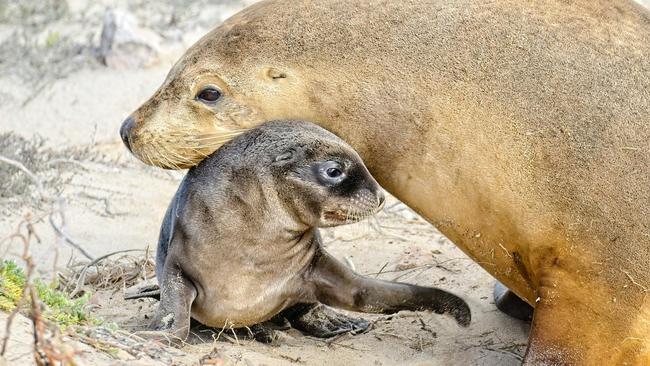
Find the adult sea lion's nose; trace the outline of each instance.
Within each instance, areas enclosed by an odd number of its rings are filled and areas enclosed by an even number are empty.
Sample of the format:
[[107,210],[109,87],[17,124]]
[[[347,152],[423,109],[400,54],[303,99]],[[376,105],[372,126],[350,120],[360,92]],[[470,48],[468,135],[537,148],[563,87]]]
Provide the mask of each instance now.
[[120,129],[120,135],[123,142],[129,150],[129,151],[133,152],[130,143],[130,136],[135,120],[130,116],[124,120]]

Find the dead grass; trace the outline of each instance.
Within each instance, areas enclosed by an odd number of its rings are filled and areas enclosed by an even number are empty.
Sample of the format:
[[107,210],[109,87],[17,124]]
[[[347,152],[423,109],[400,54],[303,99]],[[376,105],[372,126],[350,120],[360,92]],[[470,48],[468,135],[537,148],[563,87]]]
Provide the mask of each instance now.
[[68,3],[64,0],[9,0],[3,2],[0,11],[0,21],[13,26],[12,34],[5,39],[0,46],[0,72],[6,75],[12,75],[21,81],[31,86],[34,91],[22,104],[26,104],[39,94],[39,91],[56,79],[63,77],[83,66],[88,66],[96,62],[93,57],[92,44],[92,39],[79,40],[50,28],[53,23],[67,20],[70,16]]
[[[98,68],[103,66],[98,55],[105,7],[89,5],[77,12],[72,13],[67,0],[2,0],[0,4],[0,22],[14,26],[11,35],[0,43],[0,74],[11,75],[29,86],[33,91],[23,102],[24,106],[36,98],[56,80],[66,76],[81,68]],[[205,0],[168,0],[153,2],[145,0],[127,1],[125,10],[134,14],[140,25],[157,33],[165,39],[179,41],[184,31],[190,30],[199,25],[205,28],[211,28],[220,19],[197,19],[207,4],[215,5],[215,1]],[[69,24],[75,24],[78,28],[70,29]],[[216,3],[228,3],[222,0]]]
[[146,280],[155,277],[155,262],[150,252],[147,250],[142,254],[138,256],[125,253],[136,252],[141,250],[126,250],[107,254],[92,261],[84,263],[80,262],[69,266],[65,272],[59,274],[60,281],[62,290],[70,294],[71,297],[75,297],[81,294],[101,290],[119,290],[129,287]]
[[[65,186],[69,183],[76,173],[83,169],[82,161],[98,159],[98,152],[92,152],[90,147],[78,147],[59,150],[55,150],[45,147],[45,139],[38,136],[31,139],[27,139],[12,132],[0,133],[0,156],[13,160],[21,164],[38,178],[46,195],[59,196],[63,193]],[[20,207],[24,205],[34,208],[38,206],[41,198],[33,177],[15,165],[7,164],[0,164],[0,180],[3,184],[3,188],[0,192],[0,206]]]

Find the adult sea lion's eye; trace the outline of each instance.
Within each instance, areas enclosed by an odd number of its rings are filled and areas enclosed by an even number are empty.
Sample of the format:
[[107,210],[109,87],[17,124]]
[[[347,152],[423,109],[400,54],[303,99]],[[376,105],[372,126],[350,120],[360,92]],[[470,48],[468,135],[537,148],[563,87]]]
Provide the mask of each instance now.
[[212,103],[217,101],[221,96],[221,92],[217,89],[213,87],[209,87],[200,91],[196,98],[198,100],[205,103]]

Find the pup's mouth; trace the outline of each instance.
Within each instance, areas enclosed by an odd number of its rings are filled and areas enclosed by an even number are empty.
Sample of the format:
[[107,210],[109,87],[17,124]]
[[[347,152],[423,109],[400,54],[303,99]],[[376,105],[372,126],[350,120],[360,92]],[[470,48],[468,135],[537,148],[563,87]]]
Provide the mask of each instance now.
[[371,207],[365,207],[361,208],[357,207],[339,207],[333,210],[326,210],[323,214],[322,221],[330,224],[337,225],[359,222],[374,215],[384,207],[385,199],[383,195],[378,197],[378,203]]
[[336,209],[338,210],[328,211],[324,212],[323,217],[326,221],[340,222],[344,222],[348,219],[349,215],[349,211],[340,209]]

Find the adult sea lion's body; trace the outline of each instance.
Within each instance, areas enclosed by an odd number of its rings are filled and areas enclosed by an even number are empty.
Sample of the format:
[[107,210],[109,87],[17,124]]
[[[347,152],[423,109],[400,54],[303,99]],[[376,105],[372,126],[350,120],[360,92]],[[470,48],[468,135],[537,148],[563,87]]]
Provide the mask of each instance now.
[[646,10],[627,1],[456,1],[286,1],[264,1],[232,17],[189,49],[154,96],[123,123],[122,136],[134,154],[149,164],[172,168],[192,166],[233,134],[269,119],[296,118],[314,121],[348,141],[359,153],[382,186],[425,217],[496,278],[536,308],[526,360],[527,364],[649,364],[650,358],[650,225],[649,221],[650,21]]
[[[327,321],[332,315],[318,305],[323,304],[368,313],[393,313],[402,310],[427,310],[451,314],[462,326],[470,323],[470,309],[463,300],[443,290],[364,277],[355,273],[324,251],[317,227],[331,227],[358,221],[370,216],[384,205],[383,192],[354,150],[336,136],[315,125],[298,121],[277,121],[265,124],[236,138],[188,172],[167,211],[161,231],[156,260],[156,273],[161,290],[160,305],[152,323],[154,329],[167,331],[184,340],[189,335],[190,315],[204,324],[220,328],[254,326],[281,315],[302,329],[319,336],[368,327],[367,321],[344,318],[337,330]],[[314,311],[321,312],[319,322],[306,320]]]

